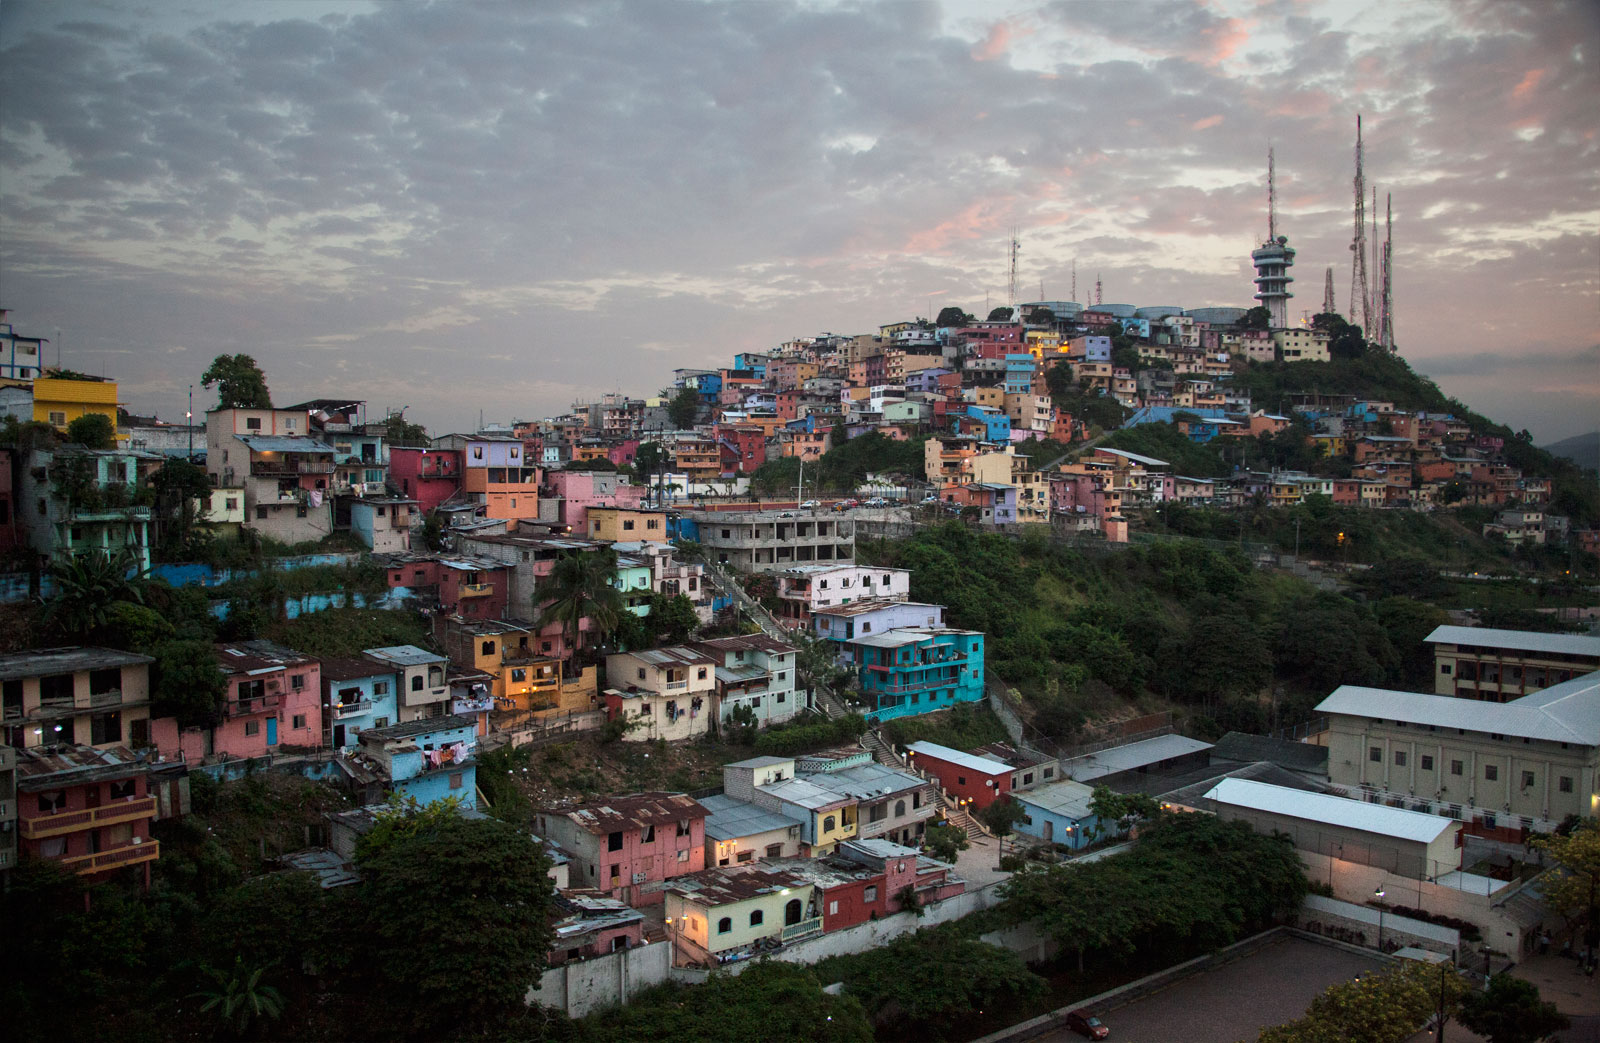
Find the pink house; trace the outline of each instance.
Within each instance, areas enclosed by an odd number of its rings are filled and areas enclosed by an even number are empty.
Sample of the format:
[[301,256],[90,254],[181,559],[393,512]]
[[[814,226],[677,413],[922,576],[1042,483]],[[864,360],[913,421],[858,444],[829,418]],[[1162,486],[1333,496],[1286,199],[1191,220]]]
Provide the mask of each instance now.
[[152,737],[163,759],[199,764],[209,760],[255,758],[271,753],[321,748],[322,737],[320,661],[263,639],[216,646],[217,664],[226,677],[226,695],[217,724],[180,730],[174,717],[152,721]]
[[568,527],[574,532],[586,532],[588,528],[586,510],[591,506],[639,507],[648,491],[642,486],[629,485],[622,476],[612,472],[568,471],[548,471],[540,495],[543,500],[554,501],[553,508],[542,513],[541,520],[557,522]]
[[556,940],[548,958],[551,967],[639,946],[646,942],[644,916],[633,908],[599,891],[591,889],[558,890],[552,902],[550,921],[556,932]]
[[572,885],[600,890],[635,907],[663,902],[665,880],[704,870],[706,808],[684,794],[645,792],[583,804],[571,809],[542,811],[534,824],[537,834],[566,851],[573,859],[570,869]]
[[403,495],[416,500],[420,513],[427,514],[459,491],[461,483],[461,450],[390,446],[389,477],[398,483]]

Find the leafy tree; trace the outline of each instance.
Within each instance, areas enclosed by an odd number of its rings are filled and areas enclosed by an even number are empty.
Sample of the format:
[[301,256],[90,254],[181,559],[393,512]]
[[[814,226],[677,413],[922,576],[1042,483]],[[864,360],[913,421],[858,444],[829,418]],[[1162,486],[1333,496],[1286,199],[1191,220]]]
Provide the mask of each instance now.
[[730,710],[727,718],[722,724],[723,737],[726,742],[736,745],[745,745],[753,742],[759,727],[758,719],[753,708],[749,704],[739,703]]
[[253,357],[245,354],[218,355],[202,376],[202,387],[217,387],[219,397],[217,409],[239,408],[271,409],[270,395],[264,375]]
[[1242,316],[1237,325],[1242,329],[1267,329],[1270,324],[1271,314],[1269,309],[1264,306],[1257,306],[1250,309]]
[[66,427],[66,441],[93,450],[108,450],[115,447],[115,425],[109,417],[101,413],[86,413],[71,421]]
[[1552,1033],[1570,1026],[1570,1020],[1558,1011],[1553,1004],[1541,1000],[1538,988],[1531,982],[1502,973],[1492,977],[1485,992],[1469,991],[1461,999],[1458,1020],[1471,1031],[1493,1043],[1534,1043],[1547,1037]]
[[49,575],[56,585],[55,595],[47,602],[43,617],[46,628],[74,643],[93,643],[103,639],[112,619],[112,606],[121,601],[142,604],[144,599],[144,580],[131,575],[136,571],[136,562],[127,550],[112,556],[98,551],[57,561],[50,566]]
[[1000,306],[992,309],[987,317],[987,321],[992,322],[1007,322],[1012,320],[1013,314],[1013,309],[1007,306]]
[[935,321],[936,326],[942,328],[963,328],[970,324],[974,319],[972,315],[955,306],[947,306],[940,311]]
[[384,421],[384,439],[387,444],[414,447],[427,447],[430,443],[426,428],[422,425],[406,421],[402,411],[388,414]]
[[174,627],[161,613],[146,605],[128,601],[118,601],[109,606],[107,623],[104,632],[104,642],[111,647],[147,654],[152,652],[161,644],[174,636]]
[[797,632],[789,639],[796,649],[796,668],[798,677],[807,688],[819,686],[834,689],[845,682],[849,675],[849,671],[838,663],[836,647],[831,642],[817,638],[805,632]]
[[180,729],[211,724],[218,719],[226,693],[226,681],[216,659],[214,648],[210,641],[190,640],[174,640],[160,646],[156,653],[152,690],[155,717],[175,716]]
[[701,624],[693,603],[686,595],[681,594],[669,596],[658,593],[651,595],[648,619],[649,629],[662,638],[668,644],[680,644],[688,640]]
[[1056,317],[1052,309],[1041,307],[1037,307],[1027,311],[1025,318],[1028,323],[1032,325],[1046,326],[1055,325]]
[[581,647],[582,635],[581,624],[586,618],[602,636],[615,631],[625,610],[621,593],[616,589],[617,567],[616,554],[609,547],[566,553],[556,561],[549,576],[540,583],[534,594],[534,607],[540,628],[554,624],[560,624],[564,642],[572,649],[574,636]]
[[687,987],[672,983],[638,993],[626,1006],[608,1009],[585,1020],[585,1037],[596,1043],[629,1043],[646,1039],[659,1043],[702,1043],[709,1040],[791,1040],[797,1043],[869,1043],[875,1036],[860,1002],[851,995],[835,996],[822,992],[822,983],[812,969],[767,959],[750,965],[738,976],[714,972],[703,985]]
[[1306,1015],[1295,1022],[1262,1030],[1258,1043],[1346,1043],[1352,1039],[1369,1043],[1400,1043],[1413,1037],[1420,1025],[1440,1011],[1441,995],[1447,1016],[1470,990],[1463,978],[1447,967],[1409,961],[1383,972],[1366,974],[1351,981],[1338,983],[1328,988],[1312,1002]]
[[201,527],[205,520],[201,507],[210,497],[212,486],[204,469],[186,460],[169,459],[151,476],[150,485],[156,495],[157,549],[163,559],[169,561],[196,560],[202,558],[210,541],[208,533]]
[[537,986],[554,936],[546,916],[552,890],[545,853],[527,833],[496,819],[469,820],[450,813],[407,835],[400,835],[357,862],[365,876],[348,923],[352,974],[365,976],[371,988],[371,1008],[387,1035],[396,1031],[390,1010],[406,1010],[410,1020],[400,1031],[421,1038],[459,1038],[494,1030],[523,1010],[528,991]]
[[1161,812],[1159,802],[1146,794],[1138,793],[1121,794],[1113,791],[1107,786],[1102,785],[1094,787],[1089,807],[1102,824],[1118,833],[1124,832],[1138,821],[1153,819]]
[[423,526],[420,535],[424,547],[430,551],[437,552],[445,550],[447,545],[443,521],[437,511],[430,511],[425,517]]
[[1548,853],[1559,868],[1552,881],[1548,877],[1542,888],[1545,900],[1553,908],[1573,919],[1585,918],[1586,925],[1585,942],[1589,949],[1600,947],[1600,820],[1590,817],[1567,835],[1553,834],[1536,837],[1533,841],[1534,846]]
[[200,1011],[213,1013],[224,1028],[242,1037],[251,1025],[276,1019],[283,1013],[283,999],[278,989],[261,981],[265,967],[248,967],[241,957],[236,957],[232,966],[225,969],[203,968],[203,973],[210,984],[192,997],[203,999]]
[[357,861],[363,861],[373,858],[396,843],[430,832],[459,819],[462,803],[459,798],[446,798],[423,805],[415,797],[390,794],[383,809],[375,813],[373,827],[358,839],[355,852]]
[[944,862],[954,863],[957,859],[959,851],[970,848],[970,842],[964,830],[951,825],[932,825],[925,831],[924,846],[934,858]]
[[999,837],[1009,836],[1014,830],[1014,826],[1025,817],[1025,812],[1019,802],[1008,795],[1002,799],[994,801],[977,811],[975,815],[989,831]]
[[702,400],[699,391],[690,385],[678,390],[667,406],[668,417],[676,429],[685,430],[693,427],[700,415]]
[[1448,624],[1451,617],[1444,609],[1412,598],[1399,596],[1384,598],[1374,608],[1376,619],[1386,632],[1398,658],[1397,680],[1413,691],[1431,691],[1435,665],[1433,651],[1426,639],[1438,626]]

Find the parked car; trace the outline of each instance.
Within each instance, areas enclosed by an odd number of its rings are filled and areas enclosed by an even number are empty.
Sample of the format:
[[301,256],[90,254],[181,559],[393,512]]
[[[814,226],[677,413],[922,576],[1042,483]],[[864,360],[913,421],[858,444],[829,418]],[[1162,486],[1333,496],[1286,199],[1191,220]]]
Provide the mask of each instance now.
[[852,499],[845,499],[834,504],[834,511],[845,511],[860,506],[859,501]]
[[864,506],[871,508],[882,508],[888,506],[888,501],[880,497],[874,497],[865,501]]
[[1105,1040],[1109,1035],[1109,1028],[1087,1010],[1079,1009],[1071,1012],[1067,1015],[1066,1022],[1067,1027],[1092,1040]]
[[939,503],[939,498],[935,495],[927,495],[921,501],[921,505],[934,505]]
[[800,509],[809,510],[817,509],[821,506],[820,501],[813,499],[802,502],[799,506]]

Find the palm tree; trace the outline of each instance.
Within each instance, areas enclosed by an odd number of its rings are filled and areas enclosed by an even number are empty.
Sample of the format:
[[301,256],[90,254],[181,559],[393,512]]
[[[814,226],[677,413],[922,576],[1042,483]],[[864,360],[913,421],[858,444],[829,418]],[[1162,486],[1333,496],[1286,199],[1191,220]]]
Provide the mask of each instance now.
[[236,1034],[243,1036],[254,1018],[275,1019],[281,1015],[283,1008],[282,996],[277,988],[260,983],[266,967],[249,970],[237,955],[234,966],[226,971],[203,967],[204,974],[211,979],[211,986],[192,995],[205,1001],[200,1008],[202,1012],[214,1010],[223,1022],[232,1026]]
[[79,641],[87,642],[108,627],[112,605],[118,602],[144,603],[144,581],[130,552],[123,550],[114,556],[99,552],[70,557],[51,564],[48,574],[55,584],[56,590],[45,609],[43,620],[46,626]]
[[623,598],[617,587],[617,561],[615,552],[608,547],[568,553],[557,560],[550,574],[540,584],[534,595],[534,609],[540,629],[555,623],[561,626],[564,646],[575,636],[579,646],[582,641],[582,621],[587,618],[593,629],[604,635],[616,631],[625,608]]

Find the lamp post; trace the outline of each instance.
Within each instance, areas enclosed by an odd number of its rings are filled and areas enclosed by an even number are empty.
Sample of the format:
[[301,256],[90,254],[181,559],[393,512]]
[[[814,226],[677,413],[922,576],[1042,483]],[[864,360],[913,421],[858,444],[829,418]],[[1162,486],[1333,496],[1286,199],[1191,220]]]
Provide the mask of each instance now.
[[1386,893],[1381,886],[1374,891],[1374,898],[1378,900],[1378,908],[1380,916],[1378,931],[1377,947],[1380,954],[1383,950],[1383,929],[1385,909],[1381,903]]
[[188,428],[188,454],[192,463],[193,451],[193,383],[188,387],[188,410],[186,414],[186,425]]

